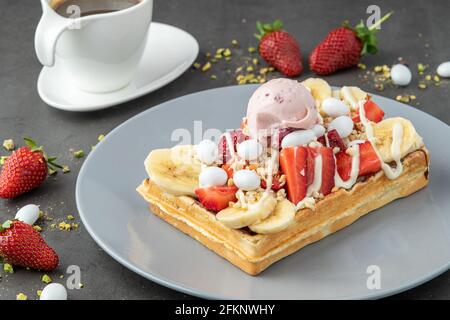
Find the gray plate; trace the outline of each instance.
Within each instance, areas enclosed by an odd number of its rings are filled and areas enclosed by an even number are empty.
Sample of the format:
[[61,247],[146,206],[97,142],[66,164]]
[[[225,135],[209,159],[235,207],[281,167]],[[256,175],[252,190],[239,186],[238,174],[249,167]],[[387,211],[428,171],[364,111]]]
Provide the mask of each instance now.
[[[449,126],[427,114],[389,99],[375,96],[374,100],[384,109],[388,116],[402,116],[411,120],[424,139],[432,155],[430,186],[407,198],[396,201],[372,213],[346,228],[278,262],[257,277],[249,276],[186,235],[149,213],[147,205],[134,190],[146,176],[143,160],[151,149],[173,146],[170,133],[177,128],[186,128],[193,132],[195,120],[203,120],[203,130],[210,128],[228,129],[238,127],[246,109],[247,102],[256,86],[236,86],[205,91],[179,98],[150,109],[129,120],[114,130],[90,153],[79,174],[76,189],[76,200],[84,226],[99,245],[117,261],[142,276],[165,286],[190,294],[207,298],[256,299],[354,299],[377,298],[397,293],[422,283],[449,269],[450,263],[450,165],[450,150],[443,139],[450,136]],[[381,289],[367,289],[367,267],[377,265],[381,272]]]

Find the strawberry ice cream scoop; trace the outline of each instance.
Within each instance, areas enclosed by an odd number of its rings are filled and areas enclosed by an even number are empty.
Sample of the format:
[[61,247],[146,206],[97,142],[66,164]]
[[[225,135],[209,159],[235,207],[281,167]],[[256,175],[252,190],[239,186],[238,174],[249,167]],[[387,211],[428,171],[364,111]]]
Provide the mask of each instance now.
[[249,100],[246,117],[248,130],[253,137],[270,135],[271,131],[276,129],[283,128],[310,129],[318,122],[318,114],[313,96],[302,84],[295,80],[281,78],[271,80],[258,88]]

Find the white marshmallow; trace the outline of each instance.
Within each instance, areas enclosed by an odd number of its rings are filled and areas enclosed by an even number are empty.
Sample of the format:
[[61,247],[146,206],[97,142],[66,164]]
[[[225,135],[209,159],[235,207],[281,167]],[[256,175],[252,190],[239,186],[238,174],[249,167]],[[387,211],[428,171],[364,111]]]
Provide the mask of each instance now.
[[400,64],[395,64],[397,65],[393,65],[390,72],[393,83],[400,86],[406,86],[410,83],[412,78],[412,74],[410,70],[406,65]]
[[251,161],[256,160],[260,157],[263,151],[263,146],[255,139],[252,139],[244,141],[243,142],[239,144],[237,148],[237,152],[240,157],[245,160]]
[[216,144],[212,141],[207,139],[205,139],[198,144],[197,147],[196,152],[197,150],[197,156],[201,162],[206,163],[204,164],[210,165],[215,161],[217,160],[218,156],[218,148]]
[[333,129],[337,130],[337,131],[341,138],[345,138],[349,136],[352,133],[354,124],[351,118],[347,116],[340,116],[333,120],[330,124],[328,128],[329,130],[333,130]]
[[290,133],[284,137],[281,144],[282,148],[292,147],[297,146],[305,145],[309,143],[315,139],[316,135],[313,130],[299,130]]
[[204,169],[203,169],[199,176],[199,182],[200,186],[204,187],[215,186],[222,186],[226,184],[228,179],[227,173],[224,169],[217,167],[208,167]]
[[255,190],[260,187],[261,181],[260,177],[257,175],[255,171],[251,170],[243,169],[245,170],[240,170],[235,172],[233,176],[233,181],[236,186],[240,189],[244,190],[245,191],[250,191]]
[[450,61],[446,61],[448,62],[441,63],[438,67],[437,70],[437,74],[442,77],[447,78],[449,78],[450,76]]
[[38,206],[33,204],[29,204],[19,209],[16,214],[15,219],[19,220],[30,225],[32,225],[38,220],[39,216],[39,211],[40,211]]
[[40,298],[40,300],[67,300],[67,292],[66,288],[62,285],[58,283],[50,283],[43,289]]
[[350,111],[348,106],[342,101],[339,99],[335,99],[337,98],[329,97],[331,98],[326,98],[322,103],[321,107],[323,112],[324,112],[329,116],[335,118],[340,116],[349,114]]
[[316,137],[320,137],[324,135],[326,130],[325,129],[322,125],[318,124],[316,124],[312,129],[312,130],[316,136]]

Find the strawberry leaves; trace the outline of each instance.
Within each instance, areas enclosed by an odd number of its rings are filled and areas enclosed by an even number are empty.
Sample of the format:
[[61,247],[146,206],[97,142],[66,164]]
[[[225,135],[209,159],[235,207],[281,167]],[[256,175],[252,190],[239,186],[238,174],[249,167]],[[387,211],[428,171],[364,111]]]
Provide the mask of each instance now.
[[[383,17],[370,27],[367,27],[362,20],[357,24],[353,30],[358,38],[360,39],[363,45],[361,52],[361,56],[368,53],[371,54],[376,54],[378,50],[377,47],[377,41],[376,34],[378,30],[377,28],[393,14],[393,10]],[[348,22],[344,22],[343,26],[349,28]]]
[[281,20],[277,19],[272,23],[262,23],[259,21],[256,22],[256,26],[259,33],[258,34],[254,34],[257,39],[260,40],[266,35],[275,31],[281,30],[283,26],[283,24]]
[[59,169],[63,169],[63,166],[60,165],[56,163],[57,157],[49,157],[45,152],[43,146],[38,146],[36,142],[33,140],[29,138],[25,137],[24,140],[25,144],[30,148],[32,152],[41,152],[46,162],[50,172],[54,172],[58,170]]

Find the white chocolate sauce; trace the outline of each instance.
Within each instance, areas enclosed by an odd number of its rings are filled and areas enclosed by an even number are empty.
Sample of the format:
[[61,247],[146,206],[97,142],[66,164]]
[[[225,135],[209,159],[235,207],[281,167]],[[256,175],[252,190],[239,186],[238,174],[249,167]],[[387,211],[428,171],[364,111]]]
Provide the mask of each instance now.
[[310,197],[314,192],[319,192],[321,188],[322,182],[322,158],[321,154],[319,154],[315,157],[314,162],[314,178],[313,182],[307,189],[306,197]]
[[356,182],[359,174],[360,156],[359,149],[359,145],[355,145],[350,148],[352,155],[352,166],[349,179],[346,181],[342,180],[336,168],[334,179],[336,187],[340,187],[346,189],[350,189]]
[[366,135],[368,140],[371,144],[374,150],[381,163],[381,167],[387,178],[392,180],[395,179],[401,175],[403,171],[403,167],[401,161],[401,147],[403,140],[403,128],[401,124],[396,123],[393,127],[392,132],[392,136],[391,153],[392,157],[396,163],[396,168],[394,169],[384,162],[378,151],[375,144],[377,139],[374,137],[372,125],[365,116],[364,103],[360,102],[359,105],[359,113],[361,121],[365,129]]

